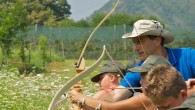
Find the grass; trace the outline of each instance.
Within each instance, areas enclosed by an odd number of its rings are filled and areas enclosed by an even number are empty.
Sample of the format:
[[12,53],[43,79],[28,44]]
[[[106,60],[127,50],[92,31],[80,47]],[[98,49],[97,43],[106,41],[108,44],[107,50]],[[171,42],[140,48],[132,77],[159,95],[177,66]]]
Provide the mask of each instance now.
[[[75,60],[67,60],[63,62],[53,62],[48,65],[48,70],[47,68],[48,73],[44,73],[35,75],[31,74],[27,77],[25,76],[19,76],[19,74],[18,70],[13,68],[11,69],[4,67],[0,71],[0,92],[1,90],[0,99],[0,109],[3,110],[46,110],[48,107],[57,90],[53,90],[49,88],[55,88],[59,89],[61,87],[69,80],[76,75],[74,63],[77,61]],[[83,94],[91,96],[97,90],[94,88],[98,88],[97,84],[91,82],[90,79],[93,75],[97,74],[99,70],[102,66],[100,65],[97,69],[86,78],[85,77],[82,81],[82,86],[90,88],[87,90],[83,90]],[[67,99],[67,103],[63,104],[62,106],[58,108],[60,110],[69,108],[70,103]],[[87,67],[91,65],[91,64],[95,62],[94,60],[88,60],[87,59],[86,64]]]

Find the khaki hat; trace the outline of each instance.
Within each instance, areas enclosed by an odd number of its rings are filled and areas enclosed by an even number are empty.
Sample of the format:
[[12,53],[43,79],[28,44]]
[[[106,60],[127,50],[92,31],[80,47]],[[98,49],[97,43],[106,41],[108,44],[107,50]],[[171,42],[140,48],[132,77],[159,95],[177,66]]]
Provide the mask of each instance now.
[[183,104],[177,107],[175,107],[169,110],[195,110],[195,93],[194,93],[188,97],[184,102]]
[[152,20],[138,20],[138,21],[134,23],[134,28],[132,32],[133,33],[127,33],[122,36],[122,38],[126,39],[127,38],[131,38],[141,36],[150,35],[159,36],[164,38],[164,43],[166,44],[172,42],[174,40],[174,36],[168,31],[163,29],[163,27],[158,21]]
[[[125,67],[124,65],[118,62],[114,62],[108,61],[102,66],[100,73],[93,77],[91,79],[92,82],[98,82],[100,78],[100,74],[101,75],[105,73],[108,73],[121,74],[120,71],[119,71],[116,66],[121,70],[122,74],[125,75],[126,74]],[[115,67],[115,63],[116,65]]]
[[138,72],[143,73],[141,72],[146,72],[150,71],[153,67],[159,64],[163,64],[171,66],[171,65],[167,59],[162,56],[154,55],[150,55],[143,63],[141,66],[135,67],[128,69],[128,71],[133,72]]

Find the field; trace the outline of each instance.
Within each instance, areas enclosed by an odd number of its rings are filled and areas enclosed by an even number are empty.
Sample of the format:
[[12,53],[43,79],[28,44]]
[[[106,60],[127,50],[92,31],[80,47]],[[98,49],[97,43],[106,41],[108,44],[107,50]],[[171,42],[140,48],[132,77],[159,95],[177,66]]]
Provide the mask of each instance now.
[[[33,73],[28,76],[23,76],[19,75],[18,70],[13,68],[14,69],[9,69],[5,67],[2,68],[0,72],[0,92],[1,90],[0,99],[0,109],[3,110],[47,110],[48,107],[52,99],[59,88],[63,86],[66,82],[76,75],[75,69],[74,68],[74,64],[77,60],[67,60],[61,63],[57,62],[51,62],[48,68],[48,73],[35,74]],[[99,67],[92,73],[86,78],[83,79],[82,82],[83,87],[88,88],[88,89],[83,90],[83,94],[90,96],[97,90],[98,86],[97,84],[90,82],[90,78],[99,71],[99,70],[101,66],[100,64]],[[67,99],[65,103],[64,103],[57,109],[61,110],[67,110],[67,108],[69,108],[70,103],[68,99]],[[86,61],[86,65],[87,67],[91,65],[91,64],[96,61],[93,60],[89,60],[91,61]]]

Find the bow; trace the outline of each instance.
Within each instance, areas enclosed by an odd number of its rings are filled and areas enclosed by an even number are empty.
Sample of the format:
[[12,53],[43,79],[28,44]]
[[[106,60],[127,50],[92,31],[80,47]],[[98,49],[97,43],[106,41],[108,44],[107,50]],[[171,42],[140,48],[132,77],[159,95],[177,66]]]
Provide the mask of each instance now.
[[[74,85],[76,82],[77,84],[77,86],[81,86],[80,85],[81,82],[77,83],[77,82],[88,75],[93,71],[95,70],[95,66],[96,68],[101,61],[102,60],[106,49],[104,45],[104,48],[102,54],[100,57],[89,69],[85,70],[85,64],[84,53],[88,44],[88,43],[90,40],[92,36],[95,32],[103,23],[111,14],[116,8],[119,3],[120,0],[118,0],[111,11],[107,14],[104,18],[95,28],[90,35],[82,51],[78,61],[76,64],[76,70],[78,74],[72,79],[65,84],[64,87],[61,88],[54,97],[51,102],[49,106],[48,110],[54,110],[55,108],[55,106],[58,100],[64,93],[64,92]],[[76,108],[79,110],[79,109],[77,106]]]
[[70,88],[76,83],[87,76],[96,69],[102,60],[105,53],[106,48],[105,47],[104,45],[103,50],[103,51],[101,55],[97,61],[89,68],[83,71],[79,74],[78,74],[70,80],[64,85],[65,86],[61,88],[54,97],[52,101],[49,106],[48,110],[54,110],[55,108],[55,106],[60,97],[65,93],[63,92],[65,92]]

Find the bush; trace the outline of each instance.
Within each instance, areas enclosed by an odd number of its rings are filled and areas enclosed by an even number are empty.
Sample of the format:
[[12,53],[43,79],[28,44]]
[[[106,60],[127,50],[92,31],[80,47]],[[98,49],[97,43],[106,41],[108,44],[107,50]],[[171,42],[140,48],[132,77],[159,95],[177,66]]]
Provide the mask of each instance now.
[[20,74],[21,75],[27,75],[34,74],[34,75],[40,72],[43,72],[44,70],[36,67],[34,64],[28,63],[23,63],[25,64],[20,64],[14,65],[17,67]]

